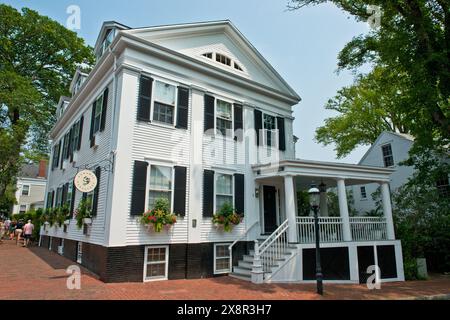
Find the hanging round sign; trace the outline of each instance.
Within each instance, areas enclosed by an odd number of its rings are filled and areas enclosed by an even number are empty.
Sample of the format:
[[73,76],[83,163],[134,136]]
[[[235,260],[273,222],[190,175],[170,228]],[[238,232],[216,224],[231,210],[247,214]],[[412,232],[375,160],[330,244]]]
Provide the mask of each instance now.
[[84,170],[77,173],[77,174],[74,179],[74,183],[76,188],[80,191],[84,193],[87,193],[92,191],[96,188],[97,184],[97,179],[96,174],[89,170]]

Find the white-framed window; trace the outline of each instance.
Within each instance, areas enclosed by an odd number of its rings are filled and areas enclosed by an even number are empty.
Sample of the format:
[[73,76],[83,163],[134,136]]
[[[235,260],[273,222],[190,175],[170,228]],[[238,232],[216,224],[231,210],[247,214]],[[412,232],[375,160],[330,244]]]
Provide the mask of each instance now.
[[94,121],[93,134],[97,133],[100,129],[101,123],[101,117],[103,109],[103,92],[97,99],[94,104],[93,107],[95,108],[94,117]]
[[175,110],[176,106],[177,94],[176,96],[177,89],[174,85],[164,82],[155,79],[154,83],[154,87],[152,117],[153,121],[161,123],[170,125],[174,125],[175,121]]
[[394,162],[392,149],[391,144],[387,144],[380,147],[382,148],[382,152],[384,164],[385,167],[389,167],[394,166]]
[[234,175],[222,173],[217,173],[215,176],[215,211],[219,210],[223,205],[223,204],[228,203],[233,206],[234,200],[233,176]]
[[70,132],[69,132],[65,134],[64,138],[63,149],[61,157],[61,161],[63,161],[68,158],[69,154],[69,148],[68,150],[69,144],[69,142]]
[[58,187],[56,191],[56,200],[54,206],[54,207],[58,207],[62,205],[62,187]]
[[76,151],[79,143],[79,139],[80,127],[81,122],[79,119],[74,125],[73,129],[73,133],[71,147],[72,150],[70,151]]
[[274,142],[275,137],[275,133],[277,128],[276,118],[275,116],[264,113],[263,116],[263,122],[264,136],[263,140],[265,145],[269,147],[271,147],[275,145],[275,140]]
[[19,213],[26,213],[27,209],[27,205],[20,205],[19,209]]
[[77,242],[77,258],[76,262],[79,264],[83,263],[82,262],[82,242]]
[[206,53],[202,54],[204,57],[211,59],[213,58],[213,53],[211,52]]
[[151,210],[154,206],[156,199],[160,198],[164,198],[168,200],[170,208],[172,208],[173,186],[173,167],[164,165],[154,164],[150,164],[149,168],[148,191],[147,208]]
[[116,33],[116,29],[114,28],[110,28],[112,29],[107,30],[106,34],[102,42],[97,58],[97,60],[101,58],[101,57],[112,42],[114,38]]
[[168,269],[169,247],[167,246],[145,246],[144,267],[144,281],[162,280],[166,280],[168,277]]
[[72,200],[73,188],[73,183],[69,183],[68,185],[66,199],[66,204],[70,210],[71,207]]
[[201,55],[218,63],[222,64],[239,71],[244,72],[244,70],[241,64],[235,60],[231,58],[225,54],[216,52],[206,52]]
[[93,202],[95,201],[93,201],[94,195],[94,191],[93,191],[86,193],[86,202],[88,202],[89,200],[90,208],[91,212],[92,212],[94,204]]
[[220,132],[224,136],[232,136],[233,120],[233,104],[229,102],[220,99],[216,99],[216,130]]
[[30,185],[23,185],[22,188],[22,196],[29,196],[30,190]]
[[360,189],[361,195],[361,199],[367,199],[367,195],[366,188],[365,186],[361,186]]
[[217,243],[219,244],[214,244],[214,274],[220,274],[227,273],[231,272],[230,267],[230,258],[231,260],[229,248],[230,243]]
[[240,71],[243,71],[242,67],[236,62],[234,62],[234,68]]

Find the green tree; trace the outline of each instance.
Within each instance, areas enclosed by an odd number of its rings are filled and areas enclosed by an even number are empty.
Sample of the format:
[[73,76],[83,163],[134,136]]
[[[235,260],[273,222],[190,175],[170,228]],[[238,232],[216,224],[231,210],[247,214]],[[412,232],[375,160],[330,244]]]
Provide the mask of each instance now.
[[[329,2],[334,4],[360,21],[366,21],[374,15],[369,5],[376,6],[381,9],[382,14],[379,27],[366,34],[358,36],[348,43],[339,54],[338,69],[350,69],[355,71],[368,63],[385,68],[406,78],[409,89],[401,93],[409,103],[401,103],[395,107],[395,114],[405,117],[407,129],[416,139],[416,143],[424,145],[438,141],[442,146],[448,144],[450,135],[450,3],[446,0],[401,0],[395,1],[367,0],[289,0],[288,7],[292,10],[300,9],[306,6],[318,5]],[[347,146],[341,147],[341,156],[345,154],[352,145],[367,143],[367,137],[362,135],[358,143],[352,142]],[[331,138],[319,132],[318,138],[326,142]],[[338,137],[334,142],[338,143],[344,141]],[[361,135],[357,130],[355,136]]]
[[48,157],[48,133],[55,121],[55,108],[61,95],[67,95],[71,79],[78,65],[91,66],[95,60],[91,48],[85,45],[84,40],[58,23],[45,16],[40,15],[35,11],[25,8],[20,12],[10,6],[1,4],[0,9],[0,161],[0,197],[4,197],[7,187],[13,184],[24,154],[37,158],[42,157]]
[[316,140],[324,145],[335,144],[338,158],[346,156],[358,146],[372,144],[383,131],[390,131],[404,133],[409,133],[410,121],[407,114],[403,112],[404,106],[409,104],[408,94],[409,78],[405,73],[399,74],[385,67],[376,67],[370,74],[358,76],[354,84],[339,90],[336,96],[328,101],[325,109],[336,111],[338,115],[325,120],[325,124],[316,129]]

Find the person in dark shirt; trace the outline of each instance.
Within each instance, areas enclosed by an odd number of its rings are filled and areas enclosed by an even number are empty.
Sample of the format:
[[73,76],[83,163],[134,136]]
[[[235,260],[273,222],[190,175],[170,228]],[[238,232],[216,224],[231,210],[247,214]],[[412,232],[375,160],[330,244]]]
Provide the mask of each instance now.
[[15,231],[16,239],[16,244],[18,244],[20,242],[22,233],[23,231],[23,223],[20,219],[19,221],[16,225]]

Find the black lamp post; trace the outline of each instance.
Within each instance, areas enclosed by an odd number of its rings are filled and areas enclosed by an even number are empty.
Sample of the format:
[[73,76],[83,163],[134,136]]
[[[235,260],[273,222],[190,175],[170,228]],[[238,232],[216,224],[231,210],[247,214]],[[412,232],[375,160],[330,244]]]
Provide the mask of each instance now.
[[321,268],[320,249],[320,240],[319,227],[318,214],[320,199],[320,190],[314,186],[310,186],[312,187],[308,190],[309,196],[310,205],[313,210],[314,214],[315,235],[316,253],[316,270],[317,292],[318,294],[323,295],[323,276]]

